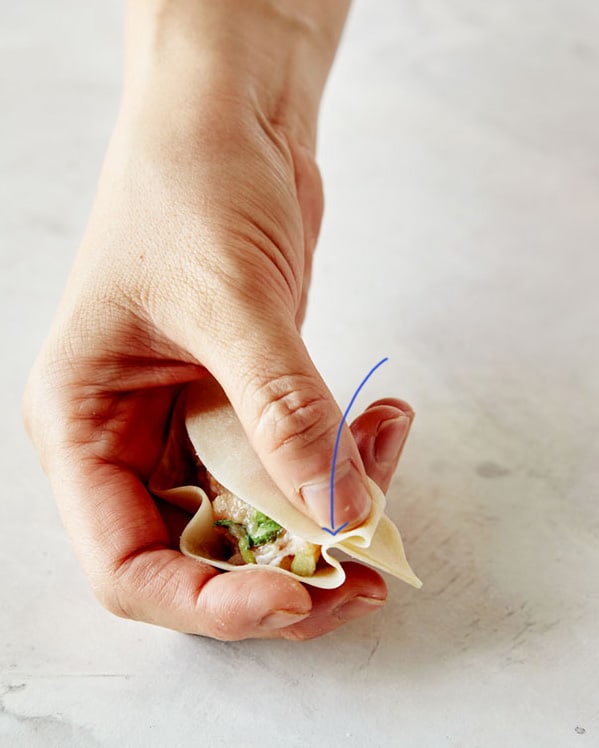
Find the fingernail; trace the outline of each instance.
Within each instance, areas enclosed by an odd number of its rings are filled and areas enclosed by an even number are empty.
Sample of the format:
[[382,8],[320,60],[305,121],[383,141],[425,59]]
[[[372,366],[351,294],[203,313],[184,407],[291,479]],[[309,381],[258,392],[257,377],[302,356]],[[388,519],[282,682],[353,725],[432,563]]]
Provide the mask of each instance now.
[[[371,497],[358,471],[350,461],[342,465],[337,466],[335,473],[334,496],[334,522],[335,528],[347,523],[353,526],[359,524],[369,515],[371,507]],[[331,500],[330,479],[323,482],[305,485],[300,490],[301,496],[313,518],[323,527],[331,527]]]
[[290,626],[303,620],[309,616],[310,612],[302,613],[297,613],[281,610],[283,611],[276,611],[266,615],[260,622],[260,627],[270,630],[274,630]]
[[367,597],[358,595],[347,602],[335,610],[334,614],[339,620],[346,621],[356,618],[378,609],[384,605],[385,601],[380,599]]
[[380,426],[376,436],[374,448],[374,455],[377,463],[384,464],[393,463],[398,457],[410,427],[410,418],[405,415],[384,421]]

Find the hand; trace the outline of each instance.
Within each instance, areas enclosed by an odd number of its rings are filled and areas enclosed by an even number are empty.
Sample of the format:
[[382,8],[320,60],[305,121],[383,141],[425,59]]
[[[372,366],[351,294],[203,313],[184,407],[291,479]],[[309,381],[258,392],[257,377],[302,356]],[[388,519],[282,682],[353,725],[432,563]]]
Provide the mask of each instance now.
[[[183,105],[178,88],[160,86],[154,74],[144,96],[127,95],[106,159],[89,225],[49,336],[31,374],[25,398],[25,419],[57,498],[62,517],[82,565],[98,598],[114,613],[184,631],[228,639],[274,635],[302,639],[327,632],[343,620],[361,614],[386,597],[381,576],[356,564],[347,564],[348,580],[339,590],[309,594],[301,584],[275,573],[221,574],[175,551],[162,513],[145,488],[162,451],[169,414],[181,385],[204,376],[214,376],[226,391],[260,459],[289,500],[322,524],[328,523],[328,482],[333,442],[342,416],[308,355],[300,336],[313,254],[322,214],[322,191],[310,141],[291,128],[278,124],[269,107],[219,83],[194,87],[193,118]],[[388,483],[411,419],[411,410],[402,403],[388,400],[368,410],[354,427],[355,440],[345,428],[338,453],[335,524],[358,524],[369,513],[370,501],[363,482],[366,470],[381,484]],[[393,426],[391,435],[375,437],[382,423],[403,414],[409,416]],[[385,464],[374,459],[374,448],[387,459]],[[353,609],[339,609],[352,598]]]

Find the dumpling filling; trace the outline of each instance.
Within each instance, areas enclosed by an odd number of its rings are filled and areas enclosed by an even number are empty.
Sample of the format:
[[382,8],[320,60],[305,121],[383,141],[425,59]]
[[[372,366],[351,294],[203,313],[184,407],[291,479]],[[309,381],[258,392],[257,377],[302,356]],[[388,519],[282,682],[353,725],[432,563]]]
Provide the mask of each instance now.
[[320,555],[320,547],[295,535],[223,487],[207,471],[206,475],[208,492],[211,499],[216,529],[222,537],[230,555],[226,560],[233,565],[253,564],[270,565],[288,570],[300,576],[308,577],[314,575]]

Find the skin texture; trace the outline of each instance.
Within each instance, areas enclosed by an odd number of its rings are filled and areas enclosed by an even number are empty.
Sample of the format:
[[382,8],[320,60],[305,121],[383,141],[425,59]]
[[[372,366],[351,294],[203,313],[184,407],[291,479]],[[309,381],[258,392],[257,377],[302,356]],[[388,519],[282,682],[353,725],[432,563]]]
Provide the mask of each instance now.
[[[307,505],[301,487],[328,481],[333,444],[342,415],[310,358],[300,336],[316,242],[323,211],[322,185],[314,157],[317,105],[347,10],[345,3],[191,2],[130,3],[123,103],[104,164],[91,217],[55,320],[30,376],[24,399],[25,421],[57,499],[63,521],[92,588],[103,605],[117,615],[225,640],[259,637],[312,638],[379,607],[387,595],[382,577],[362,565],[347,563],[347,582],[335,591],[308,590],[298,582],[276,574],[223,574],[183,556],[177,549],[177,538],[186,516],[150,496],[145,485],[162,452],[169,415],[181,385],[198,378],[214,376],[226,392],[265,467],[291,502],[318,520],[328,503],[328,491]],[[350,465],[351,480],[338,490],[336,523],[358,524],[369,512],[363,481],[366,472],[386,491],[414,416],[406,402],[390,399],[373,404],[343,433],[337,465]]]

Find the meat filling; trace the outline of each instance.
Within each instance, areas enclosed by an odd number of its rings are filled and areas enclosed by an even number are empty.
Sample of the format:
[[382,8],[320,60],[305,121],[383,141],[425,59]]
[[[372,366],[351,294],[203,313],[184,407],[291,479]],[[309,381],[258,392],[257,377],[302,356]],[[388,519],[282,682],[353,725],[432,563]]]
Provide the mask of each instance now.
[[320,557],[320,547],[301,538],[282,527],[273,520],[257,510],[219,484],[210,474],[206,473],[208,493],[211,499],[215,522],[215,527],[222,536],[230,553],[228,562],[235,565],[256,564],[275,566],[305,577],[313,575]]

